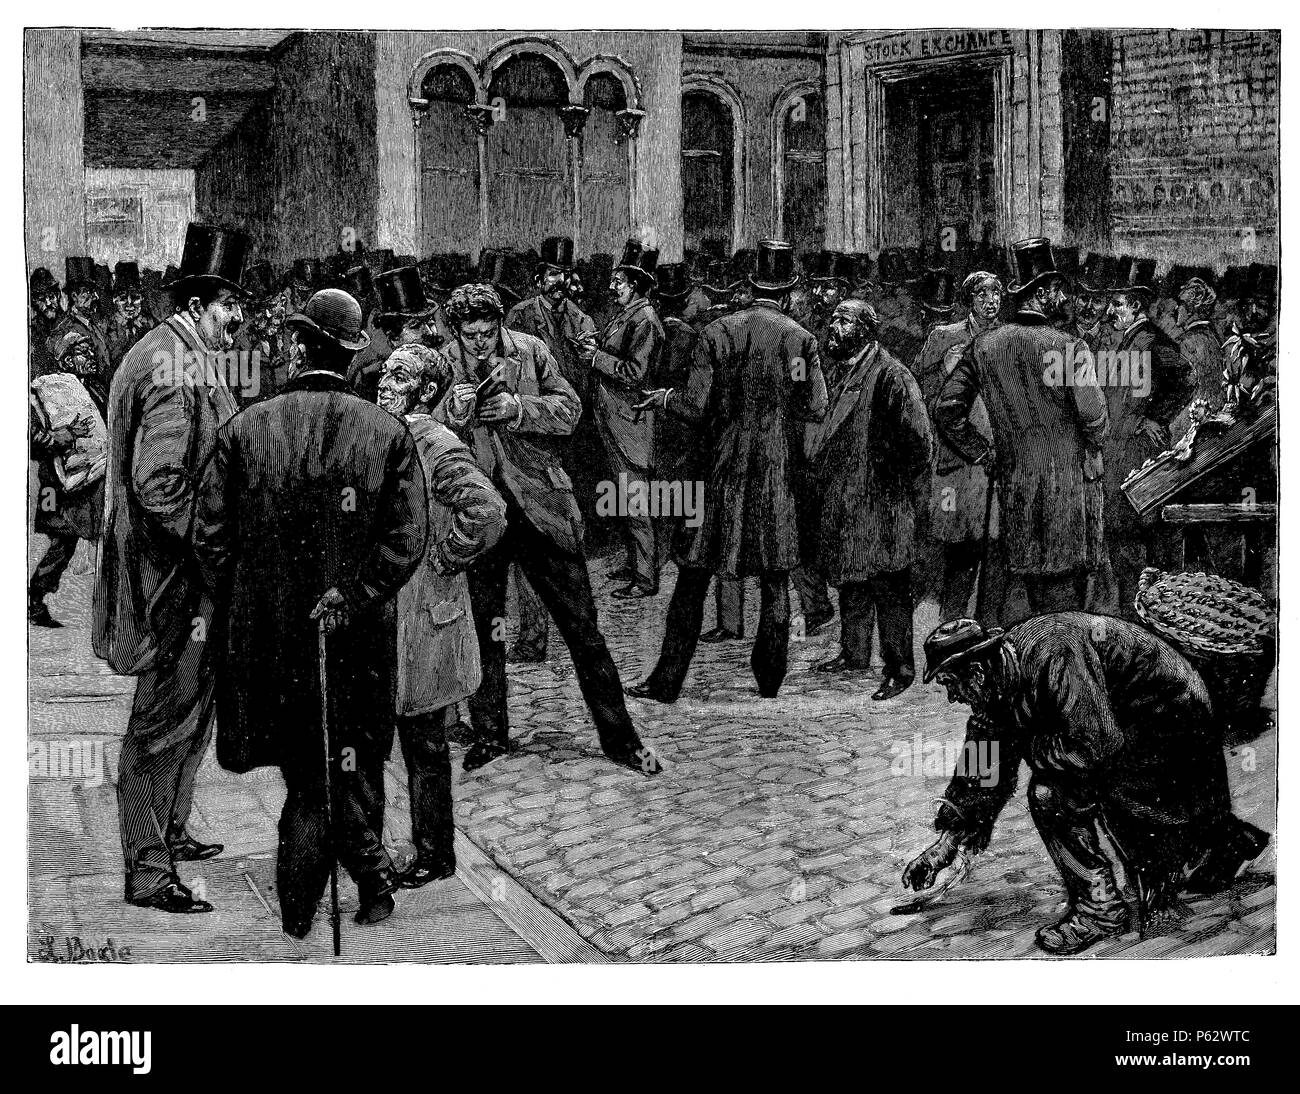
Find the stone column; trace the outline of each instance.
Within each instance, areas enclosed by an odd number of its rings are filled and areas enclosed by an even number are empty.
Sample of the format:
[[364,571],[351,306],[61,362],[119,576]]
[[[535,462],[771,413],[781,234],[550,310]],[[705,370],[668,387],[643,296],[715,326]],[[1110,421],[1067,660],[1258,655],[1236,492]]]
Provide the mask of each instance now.
[[84,105],[81,69],[81,33],[75,29],[28,29],[24,35],[24,174],[27,271],[45,265],[62,284],[66,256],[85,254]]

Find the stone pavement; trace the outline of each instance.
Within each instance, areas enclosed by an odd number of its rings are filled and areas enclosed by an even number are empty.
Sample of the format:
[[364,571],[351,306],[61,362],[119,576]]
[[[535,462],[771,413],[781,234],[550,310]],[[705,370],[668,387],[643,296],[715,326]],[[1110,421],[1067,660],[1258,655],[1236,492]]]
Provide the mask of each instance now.
[[[398,916],[374,929],[344,925],[345,961],[510,961],[581,960],[685,961],[1036,956],[1033,929],[1059,913],[1062,891],[1019,795],[1007,806],[990,847],[964,882],[922,913],[893,914],[906,899],[897,880],[904,864],[931,839],[930,822],[954,761],[943,745],[962,739],[965,712],[948,706],[939,688],[918,685],[886,704],[869,700],[879,675],[829,680],[809,672],[809,664],[833,653],[836,624],[827,633],[792,643],[791,669],[779,699],[761,700],[748,671],[749,641],[700,647],[685,693],[674,707],[629,700],[634,717],[668,769],[653,780],[613,766],[601,755],[559,635],[545,664],[511,666],[511,717],[519,751],[467,776],[456,762],[457,823],[463,837],[458,878],[400,896]],[[90,573],[81,559],[50,607],[69,626],[59,631],[29,630],[31,744],[78,741],[77,770],[30,780],[30,955],[129,946],[129,961],[330,960],[324,919],[305,943],[295,945],[280,931],[273,893],[275,825],[283,790],[274,770],[233,777],[206,759],[196,796],[195,832],[227,844],[227,852],[188,875],[218,907],[211,916],[172,917],[123,904],[113,776],[134,681],[111,675],[90,653],[87,626]],[[1185,957],[1275,950],[1273,858],[1271,849],[1229,894],[1194,901],[1169,932],[1141,940],[1132,933],[1088,951],[1098,957]],[[602,624],[626,683],[640,678],[654,661],[674,572],[668,570],[660,597],[635,603],[613,600],[604,578],[596,577]],[[1275,731],[1228,756],[1238,813],[1274,831]],[[404,775],[396,762],[390,773],[388,843],[407,847]],[[922,608],[917,623],[918,643],[934,619]]]

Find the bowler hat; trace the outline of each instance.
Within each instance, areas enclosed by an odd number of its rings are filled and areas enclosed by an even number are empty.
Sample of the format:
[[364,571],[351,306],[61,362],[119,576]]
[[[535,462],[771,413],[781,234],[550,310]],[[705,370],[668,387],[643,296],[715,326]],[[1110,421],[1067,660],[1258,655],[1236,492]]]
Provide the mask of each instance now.
[[33,270],[29,282],[29,291],[32,296],[37,296],[52,291],[58,292],[59,284],[47,267],[42,266]]
[[176,294],[200,282],[211,282],[240,293],[244,292],[241,282],[245,257],[248,247],[248,236],[241,231],[210,225],[191,223],[187,226],[184,248],[177,278],[167,286]]
[[543,240],[540,251],[540,263],[550,267],[565,271],[571,270],[574,264],[574,242],[570,237],[554,236]]
[[939,672],[1001,643],[1005,636],[1001,628],[986,628],[975,619],[959,618],[940,624],[924,641],[926,668],[923,680],[928,683]]
[[315,292],[300,312],[290,315],[285,321],[287,325],[312,330],[324,336],[342,348],[356,351],[368,346],[370,342],[369,336],[362,328],[362,313],[360,305],[355,298],[341,289],[327,288]]
[[641,292],[646,292],[654,283],[654,272],[657,266],[659,253],[657,249],[645,248],[639,240],[631,239],[626,244],[619,264],[615,267],[616,271],[622,271],[629,277]]
[[432,315],[435,309],[427,300],[417,267],[409,266],[385,272],[374,280],[379,300],[379,311],[382,316],[410,318],[420,318]]
[[757,289],[772,291],[778,291],[790,288],[797,282],[798,276],[795,270],[793,249],[788,242],[768,239],[759,241],[756,254],[756,267],[748,280]]
[[142,293],[142,286],[141,275],[138,263],[131,261],[118,261],[115,266],[113,274],[113,290],[114,294],[133,293]]
[[675,300],[683,298],[690,293],[692,286],[685,263],[669,263],[657,267],[655,273],[656,284],[654,292],[657,297]]
[[1020,241],[1012,244],[1012,254],[1015,264],[1017,281],[1009,287],[1009,292],[1015,295],[1024,294],[1053,278],[1063,278],[1062,274],[1057,270],[1050,241],[1046,238],[1039,237]]
[[957,273],[953,269],[932,268],[924,271],[917,288],[917,299],[924,310],[944,314],[950,314],[955,307],[958,283]]
[[65,261],[65,286],[70,291],[75,288],[85,286],[94,287],[96,283],[94,263],[92,258],[80,256],[68,256]]

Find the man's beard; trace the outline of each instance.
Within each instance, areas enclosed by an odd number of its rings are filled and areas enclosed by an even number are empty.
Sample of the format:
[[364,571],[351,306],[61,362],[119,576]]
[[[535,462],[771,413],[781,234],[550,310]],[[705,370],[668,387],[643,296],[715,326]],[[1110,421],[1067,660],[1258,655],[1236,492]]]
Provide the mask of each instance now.
[[827,346],[828,352],[832,359],[838,362],[842,362],[850,360],[858,354],[867,343],[867,339],[863,337],[857,337],[843,338],[833,335],[828,340]]

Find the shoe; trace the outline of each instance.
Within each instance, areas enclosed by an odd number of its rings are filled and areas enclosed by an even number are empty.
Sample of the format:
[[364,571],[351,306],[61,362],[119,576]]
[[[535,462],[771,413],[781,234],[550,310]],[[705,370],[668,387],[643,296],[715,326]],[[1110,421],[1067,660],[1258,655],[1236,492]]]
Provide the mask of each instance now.
[[463,770],[470,772],[478,769],[508,753],[508,747],[495,742],[489,742],[479,741],[472,745],[467,751],[463,760]]
[[646,746],[639,744],[635,746],[613,751],[606,750],[605,755],[615,763],[648,776],[656,775],[662,772],[662,765],[654,751]]
[[1040,928],[1035,935],[1037,945],[1046,952],[1055,955],[1070,955],[1079,953],[1104,939],[1121,935],[1128,930],[1127,916],[1112,925],[1072,911],[1065,918],[1055,924]]
[[626,694],[635,698],[647,699],[666,704],[670,704],[676,702],[676,696],[670,696],[651,685],[648,680],[623,688]]
[[160,890],[147,897],[130,899],[130,903],[136,906],[179,914],[193,914],[212,912],[213,906],[207,901],[196,899],[188,889],[177,881],[173,881]]
[[210,859],[220,854],[224,849],[223,845],[214,843],[210,844],[200,843],[187,833],[183,838],[170,844],[170,851],[174,861],[196,861]]
[[1238,821],[1239,827],[1219,846],[1211,850],[1192,870],[1181,887],[1186,891],[1203,894],[1219,892],[1231,886],[1242,869],[1261,854],[1268,846],[1269,836],[1255,826]]
[[887,700],[896,696],[911,687],[914,682],[915,676],[893,676],[887,675],[880,686],[871,697],[875,701]]
[[615,598],[622,599],[637,599],[656,596],[659,591],[657,587],[631,583],[625,587],[614,591],[611,595]]
[[513,663],[540,663],[546,661],[546,650],[540,650],[517,642],[507,651],[507,661]]
[[285,920],[283,923],[283,929],[285,933],[298,940],[305,939],[310,932],[313,924],[311,919],[300,921],[295,921]]
[[455,859],[444,860],[422,859],[418,857],[398,878],[400,888],[411,889],[419,888],[431,882],[451,877],[455,874]]
[[699,637],[699,642],[710,643],[717,643],[727,641],[733,641],[743,639],[743,635],[735,633],[721,627],[716,627],[708,631],[702,633]]
[[63,624],[52,617],[43,599],[36,599],[29,597],[28,606],[28,621],[35,625],[51,629],[62,628]]
[[383,921],[390,917],[395,909],[395,902],[390,892],[385,892],[376,896],[363,900],[361,907],[354,916],[354,922],[360,925],[373,925]]
[[804,632],[805,636],[815,634],[834,618],[834,612],[812,616],[805,615],[804,624]]
[[842,653],[835,658],[819,662],[812,666],[812,671],[822,673],[840,673],[868,671],[868,664],[860,664],[849,660]]

